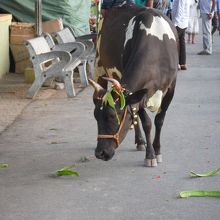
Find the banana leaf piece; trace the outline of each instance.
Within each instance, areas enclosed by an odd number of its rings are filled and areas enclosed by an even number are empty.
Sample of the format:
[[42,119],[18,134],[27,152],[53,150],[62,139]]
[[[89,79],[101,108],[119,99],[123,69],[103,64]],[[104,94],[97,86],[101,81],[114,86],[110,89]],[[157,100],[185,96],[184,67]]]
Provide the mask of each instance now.
[[111,91],[108,91],[105,95],[103,99],[104,100],[104,104],[107,105],[108,103],[110,107],[111,106],[114,110],[115,109],[115,105],[114,100],[112,96]]
[[214,170],[206,173],[198,174],[200,173],[195,173],[194,171],[190,171],[190,175],[194,177],[207,177],[212,176],[218,173],[219,171],[220,173],[220,168],[218,168]]
[[2,163],[0,163],[0,168],[7,168],[8,166],[8,164]]
[[123,93],[121,91],[120,98],[120,109],[123,110],[125,106],[125,98]]
[[202,190],[194,190],[190,191],[184,191],[180,192],[180,196],[181,198],[196,197],[220,197],[220,191],[216,191]]
[[61,169],[55,171],[55,173],[59,176],[70,176],[71,175],[80,176],[80,173],[78,171],[72,170],[70,169],[74,166],[68,166],[70,167],[65,167]]

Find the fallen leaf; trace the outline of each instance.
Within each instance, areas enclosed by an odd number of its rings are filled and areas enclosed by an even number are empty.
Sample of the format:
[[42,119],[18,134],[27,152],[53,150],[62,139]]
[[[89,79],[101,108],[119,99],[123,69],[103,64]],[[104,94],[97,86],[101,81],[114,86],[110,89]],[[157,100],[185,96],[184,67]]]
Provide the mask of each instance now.
[[0,163],[0,168],[7,168],[8,166],[8,164],[4,163]]
[[55,173],[59,176],[70,176],[71,175],[80,176],[80,173],[79,172],[74,170],[70,170],[74,165],[66,167],[65,167],[61,169],[55,171]]
[[212,176],[218,173],[219,171],[220,173],[220,168],[219,168],[215,169],[215,170],[204,173],[200,174],[202,173],[196,173],[193,171],[190,172],[190,175],[194,177],[207,177]]
[[216,191],[200,190],[194,190],[190,191],[184,191],[180,192],[180,196],[181,198],[196,197],[220,197],[220,191]]

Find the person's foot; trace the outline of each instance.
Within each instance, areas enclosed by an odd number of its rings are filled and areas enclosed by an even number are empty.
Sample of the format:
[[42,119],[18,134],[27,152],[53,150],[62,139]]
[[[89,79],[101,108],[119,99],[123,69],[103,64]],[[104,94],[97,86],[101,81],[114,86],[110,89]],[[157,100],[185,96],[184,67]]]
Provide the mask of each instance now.
[[182,64],[184,65],[180,65],[181,70],[187,70],[187,68],[186,64]]
[[195,41],[192,41],[192,44],[195,44]]
[[200,52],[199,51],[198,55],[210,55],[212,54],[204,50]]

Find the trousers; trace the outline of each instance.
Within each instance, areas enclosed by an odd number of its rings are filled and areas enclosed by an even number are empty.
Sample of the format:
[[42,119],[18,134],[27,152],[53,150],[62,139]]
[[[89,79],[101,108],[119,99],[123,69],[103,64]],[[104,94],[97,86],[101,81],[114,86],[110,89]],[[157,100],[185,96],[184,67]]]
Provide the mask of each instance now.
[[202,21],[202,25],[203,41],[203,49],[209,53],[211,54],[212,52],[212,36],[211,32],[212,28],[211,19],[208,19],[208,15],[204,13],[201,13]]
[[186,53],[185,38],[185,34],[186,28],[183,29],[178,27],[177,25],[176,27],[179,39],[179,64],[181,65],[185,65],[186,63]]

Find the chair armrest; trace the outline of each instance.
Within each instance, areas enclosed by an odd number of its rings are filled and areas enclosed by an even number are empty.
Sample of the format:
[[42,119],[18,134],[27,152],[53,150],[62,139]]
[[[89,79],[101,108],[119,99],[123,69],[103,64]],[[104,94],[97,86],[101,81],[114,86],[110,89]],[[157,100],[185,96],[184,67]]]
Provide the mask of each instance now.
[[82,56],[83,59],[85,59],[93,53],[95,46],[94,48],[94,43],[91,41],[79,41],[85,45],[85,51]]
[[67,51],[72,54],[74,52],[76,52],[75,54],[77,55],[75,56],[80,56],[84,53],[85,49],[85,47],[83,43],[79,42],[68,42],[70,43],[65,43],[56,45],[53,47],[53,51]]
[[79,40],[88,40],[93,39],[97,37],[97,33],[93,33],[89,34],[76,37],[77,42]]
[[64,27],[67,27],[73,35],[77,41],[80,40],[89,40],[93,39],[97,37],[97,33],[93,33],[79,36],[76,36],[75,32],[72,27],[71,27],[67,25]]
[[49,51],[51,52],[43,53],[41,54],[36,56],[37,61],[41,63],[42,62],[53,59],[60,58],[58,59],[62,60],[66,61],[66,63],[70,61],[71,61],[72,57],[70,53],[66,51]]

